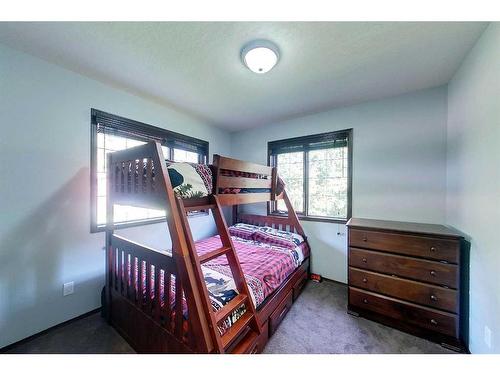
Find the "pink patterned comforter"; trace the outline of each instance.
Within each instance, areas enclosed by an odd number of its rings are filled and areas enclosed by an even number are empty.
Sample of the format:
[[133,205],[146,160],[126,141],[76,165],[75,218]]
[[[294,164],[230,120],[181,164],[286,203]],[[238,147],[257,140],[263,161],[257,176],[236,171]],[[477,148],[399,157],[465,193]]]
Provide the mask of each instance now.
[[[279,287],[282,283],[300,264],[299,259],[303,259],[309,256],[309,248],[305,242],[293,250],[249,240],[245,240],[238,237],[232,237],[239,261],[246,279],[248,285],[252,292],[255,304],[257,307],[275,290]],[[199,256],[222,247],[219,235],[195,242]],[[204,267],[218,272],[228,277],[232,276],[226,256],[221,256],[203,264]],[[301,252],[300,256],[293,253]]]

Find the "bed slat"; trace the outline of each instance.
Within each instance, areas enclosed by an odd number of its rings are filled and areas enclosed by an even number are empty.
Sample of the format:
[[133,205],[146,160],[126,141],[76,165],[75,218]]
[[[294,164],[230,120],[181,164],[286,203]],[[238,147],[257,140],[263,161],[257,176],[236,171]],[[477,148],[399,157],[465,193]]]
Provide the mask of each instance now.
[[137,281],[138,283],[137,277],[138,271],[137,269],[138,265],[138,261],[137,257],[133,257],[131,272],[132,272],[132,298],[135,305],[137,305],[138,294]]
[[158,323],[161,323],[161,304],[162,300],[161,287],[161,271],[159,267],[155,266],[155,276],[154,280],[155,288],[155,307],[154,312],[155,310],[154,316]]
[[225,157],[215,154],[213,159],[214,161],[214,165],[219,168],[233,171],[237,171],[265,175],[272,175],[272,167],[262,165],[230,158]]
[[165,271],[164,276],[164,292],[165,296],[164,298],[165,302],[163,308],[165,312],[164,314],[165,318],[165,324],[169,331],[171,330],[171,302],[170,298],[171,290],[171,274]]
[[124,280],[124,253],[120,248],[119,251],[119,269],[120,273],[119,278],[119,291],[122,296],[123,294],[124,285],[123,287]]
[[182,326],[183,322],[182,301],[182,296],[183,294],[182,285],[179,277],[175,277],[175,295],[176,299],[175,304],[175,336],[180,340],[182,340]]
[[126,262],[125,273],[126,271],[126,297],[131,300],[131,279],[132,269],[131,258],[131,254],[127,252],[125,260]]
[[152,281],[151,264],[148,262],[146,262],[146,311],[148,315],[151,315],[152,309],[152,300],[151,296],[152,288]]
[[241,177],[222,176],[222,175],[218,177],[218,185],[219,189],[228,188],[266,188],[271,189],[271,179],[262,179]]
[[124,166],[125,162],[121,162],[123,163],[120,163],[120,179],[119,192],[122,193],[126,190],[124,188],[125,183],[124,172]]
[[218,198],[221,205],[225,206],[226,205],[246,204],[253,203],[262,202],[270,200],[270,193],[243,193],[239,194],[221,194],[217,195]]
[[148,159],[147,161],[146,168],[146,193],[151,194],[153,193],[152,188],[152,159]]

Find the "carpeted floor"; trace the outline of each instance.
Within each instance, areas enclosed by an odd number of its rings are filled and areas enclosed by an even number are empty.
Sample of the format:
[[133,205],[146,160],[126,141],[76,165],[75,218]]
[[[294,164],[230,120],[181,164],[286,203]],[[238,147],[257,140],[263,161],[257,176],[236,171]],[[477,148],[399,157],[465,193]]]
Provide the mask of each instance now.
[[266,346],[265,353],[396,353],[453,353],[437,344],[404,333],[399,331],[365,319],[352,316],[346,313],[347,305],[347,286],[327,281],[319,284],[310,281]]
[[[346,286],[326,281],[319,284],[309,282],[304,291],[294,304],[276,332],[266,346],[265,353],[418,353],[453,353],[437,344],[409,335],[362,318],[356,318],[346,313]],[[9,353],[135,353],[132,349],[113,328],[106,324],[98,313],[62,327],[13,348]]]

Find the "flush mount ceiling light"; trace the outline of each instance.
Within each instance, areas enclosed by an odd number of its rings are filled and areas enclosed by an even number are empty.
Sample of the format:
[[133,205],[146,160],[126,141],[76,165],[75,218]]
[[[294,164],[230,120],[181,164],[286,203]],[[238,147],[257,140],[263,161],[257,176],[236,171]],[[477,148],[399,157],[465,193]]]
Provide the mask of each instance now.
[[279,57],[278,47],[272,42],[265,40],[257,40],[251,42],[244,46],[241,53],[241,57],[244,64],[246,66],[253,72],[259,74],[263,74],[268,72],[277,64]]

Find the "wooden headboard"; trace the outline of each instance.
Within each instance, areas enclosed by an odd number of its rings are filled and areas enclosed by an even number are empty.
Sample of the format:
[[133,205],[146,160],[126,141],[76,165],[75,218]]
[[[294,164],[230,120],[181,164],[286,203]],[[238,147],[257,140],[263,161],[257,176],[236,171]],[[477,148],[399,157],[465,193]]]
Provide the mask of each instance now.
[[218,197],[219,202],[223,205],[234,205],[269,201],[276,199],[277,175],[276,168],[221,156],[219,155],[214,155],[212,169],[214,176],[214,192]]

